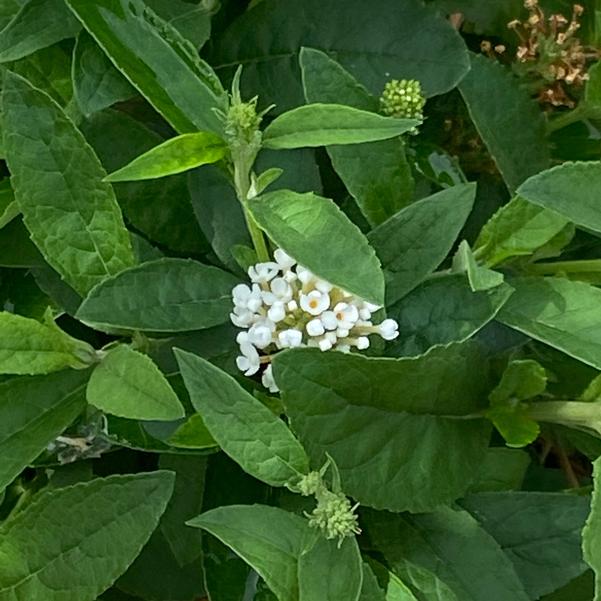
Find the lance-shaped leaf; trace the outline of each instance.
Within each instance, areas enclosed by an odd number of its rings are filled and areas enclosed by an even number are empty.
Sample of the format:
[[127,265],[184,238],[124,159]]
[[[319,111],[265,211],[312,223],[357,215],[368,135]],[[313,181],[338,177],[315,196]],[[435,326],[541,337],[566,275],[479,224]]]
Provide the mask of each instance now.
[[401,135],[420,123],[413,119],[399,119],[380,115],[340,104],[331,104],[315,103],[296,108],[277,117],[265,130],[263,136],[263,147],[277,149],[290,149],[304,147],[314,147],[341,144],[355,144],[383,140]]
[[589,512],[590,500],[583,496],[560,493],[519,491],[470,495],[459,503],[479,521],[481,525],[498,543],[512,562],[531,599],[537,599],[559,588],[581,574],[587,568],[582,559],[581,542],[581,531]]
[[[592,497],[591,511],[586,521],[585,526],[582,532],[582,546],[584,558],[593,570],[595,574],[595,589],[599,592],[601,585],[601,458],[597,458],[593,463],[593,479],[594,487]],[[595,597],[595,601],[598,601],[598,593]]]
[[364,299],[377,304],[384,304],[384,277],[375,253],[362,233],[331,200],[309,193],[301,194],[287,190],[281,190],[266,194],[249,202],[249,210],[258,224],[276,244],[284,249],[302,265],[324,279]]
[[45,324],[33,319],[6,312],[0,312],[0,373],[28,375],[44,374],[68,368],[84,368],[92,363],[94,356],[94,349],[87,343],[73,338],[52,323]]
[[[328,147],[327,151],[332,161],[332,165],[359,206],[368,221],[373,225],[380,224],[412,201],[414,183],[405,153],[404,144],[400,136],[391,139],[359,145],[344,146],[338,145]],[[300,55],[304,91],[307,102],[331,102],[340,103],[375,113],[379,108],[377,98],[373,96],[344,68],[325,53],[314,49],[302,48]]]
[[503,274],[490,269],[481,265],[479,265],[467,241],[463,240],[461,243],[453,259],[452,272],[466,273],[470,286],[473,292],[484,291],[495,288],[503,284],[504,280]]
[[[113,476],[45,492],[14,518],[4,523],[0,529],[0,556],[4,559],[0,565],[0,601],[8,601],[15,599],[43,599],[49,601],[93,601],[122,574],[148,540],[167,504],[173,489],[173,473],[162,471],[124,476]],[[41,523],[45,527],[33,538],[30,533]]]
[[127,80],[114,66],[110,60],[86,30],[82,30],[78,35],[73,52],[73,60],[72,75],[74,96],[80,109],[85,116],[106,108],[117,102],[126,100],[136,95],[136,91]]
[[483,458],[491,428],[483,419],[461,419],[460,416],[478,411],[485,400],[487,365],[477,345],[467,343],[434,348],[426,354],[415,358],[369,358],[354,354],[326,353],[313,349],[298,349],[277,354],[273,361],[275,379],[282,391],[284,404],[292,425],[314,464],[319,465],[329,452],[340,470],[343,490],[363,504],[393,511],[427,511],[458,498],[469,486]]
[[475,184],[466,184],[451,187],[419,201],[403,209],[369,233],[368,238],[383,265],[386,279],[386,304],[393,304],[425,280],[428,275],[433,272],[448,254],[472,209],[476,191]]
[[518,196],[505,205],[495,213],[483,227],[474,246],[475,256],[487,266],[492,267],[504,261],[513,257],[532,255],[536,251],[548,243],[564,229],[568,223],[567,219],[556,213],[526,201]]
[[387,308],[387,315],[399,323],[399,337],[386,350],[387,355],[400,357],[424,353],[433,346],[465,341],[491,321],[512,293],[512,287],[506,284],[486,291],[473,292],[465,276],[460,274],[449,274],[427,280],[393,305]]
[[83,302],[77,313],[78,319],[100,328],[117,328],[161,332],[175,332],[208,328],[228,321],[232,305],[231,292],[238,281],[234,276],[215,267],[207,266],[192,260],[166,258],[152,261],[124,271],[118,275],[108,279],[93,289]]
[[68,370],[44,376],[14,378],[0,384],[0,454],[2,458],[0,465],[0,492],[59,435],[68,427],[85,408],[85,384],[89,375],[82,371]]
[[5,77],[2,95],[3,109],[4,141],[15,194],[31,237],[50,265],[79,293],[86,294],[95,284],[133,264],[134,260],[129,237],[111,186],[101,180],[107,175],[98,159],[79,131],[62,110],[49,96],[31,86],[25,79],[10,72]]
[[64,39],[76,35],[81,26],[65,5],[63,0],[27,0],[21,3],[21,8],[14,17],[0,32],[0,63],[17,60]]
[[294,485],[309,469],[309,461],[304,449],[284,422],[262,403],[247,392],[230,376],[207,361],[191,353],[176,349],[176,354],[181,373],[195,408],[202,416],[206,427],[220,447],[246,471],[255,477],[273,486]]
[[220,83],[210,66],[199,58],[196,48],[171,25],[159,17],[141,0],[64,0],[116,66],[179,133],[207,130],[219,133],[222,129],[222,124],[213,109],[224,108],[225,95]]
[[227,149],[225,142],[218,136],[209,132],[198,132],[181,135],[170,139],[133,160],[125,166],[107,176],[106,181],[114,182],[153,179],[183,172],[199,166],[216,162],[225,156]]
[[339,549],[336,541],[321,540],[318,534],[309,528],[307,520],[278,508],[261,505],[231,505],[211,510],[189,521],[188,525],[205,529],[226,544],[248,563],[265,581],[279,601],[358,601],[363,578],[361,557],[355,538],[346,538]]
[[264,0],[241,14],[217,40],[212,49],[211,62],[220,71],[231,74],[239,63],[245,65],[241,83],[250,96],[260,90],[263,103],[276,103],[278,110],[286,110],[302,103],[303,97],[297,55],[302,46],[323,50],[336,59],[367,87],[372,94],[379,95],[387,81],[393,78],[419,79],[428,97],[443,93],[455,87],[469,69],[469,57],[465,44],[456,30],[434,8],[416,0],[393,2],[389,0],[345,0],[343,11],[338,0],[305,0],[301,3],[291,0]]
[[[529,601],[530,597],[526,593],[513,565],[494,538],[483,529],[469,513],[445,507],[431,513],[415,515],[397,515],[380,512],[369,512],[365,517],[366,529],[374,546],[385,558],[392,571],[403,577],[405,572],[413,566],[419,571],[430,571],[443,584],[434,591],[448,588],[456,596],[434,595],[424,597],[417,595],[419,599],[438,599],[464,601]],[[411,581],[405,578],[405,582],[414,587]]]
[[518,188],[518,194],[530,202],[551,210],[577,225],[600,233],[601,229],[601,214],[599,210],[597,191],[601,185],[601,163],[594,161],[589,162],[565,163],[531,177]]
[[184,417],[185,411],[176,394],[165,377],[149,357],[126,346],[121,345],[109,352],[94,370],[87,387],[87,399],[89,403],[108,413],[130,419],[170,421]]
[[471,70],[459,85],[459,89],[466,103],[468,110],[477,129],[499,169],[507,186],[512,192],[528,177],[548,167],[550,162],[548,143],[546,139],[545,122],[541,111],[525,90],[520,87],[518,78],[512,75],[510,71],[499,63],[483,56],[473,55],[471,59]]
[[508,280],[515,291],[498,314],[498,319],[505,324],[566,353],[591,366],[601,369],[601,329],[598,316],[601,299],[601,290],[591,285],[562,278],[531,278],[525,277]]

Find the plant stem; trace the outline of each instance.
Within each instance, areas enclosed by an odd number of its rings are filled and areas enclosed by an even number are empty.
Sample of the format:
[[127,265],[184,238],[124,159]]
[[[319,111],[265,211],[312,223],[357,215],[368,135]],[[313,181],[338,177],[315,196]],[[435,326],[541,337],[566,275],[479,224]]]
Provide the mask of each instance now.
[[269,262],[269,252],[262,232],[256,223],[248,208],[249,201],[248,196],[251,184],[250,179],[250,173],[252,166],[245,161],[234,159],[234,183],[237,196],[243,208],[246,223],[257,257],[260,262]]
[[601,404],[593,402],[567,401],[553,401],[537,402],[526,405],[527,409],[527,415],[533,420],[558,424],[570,427],[581,427],[601,433]]
[[527,268],[528,273],[543,275],[562,273],[601,273],[601,259],[594,259],[592,260],[560,261],[556,262],[536,263],[531,264]]
[[547,127],[549,133],[551,133],[587,118],[588,116],[588,112],[587,107],[582,104],[570,111],[563,113],[559,116],[548,122]]

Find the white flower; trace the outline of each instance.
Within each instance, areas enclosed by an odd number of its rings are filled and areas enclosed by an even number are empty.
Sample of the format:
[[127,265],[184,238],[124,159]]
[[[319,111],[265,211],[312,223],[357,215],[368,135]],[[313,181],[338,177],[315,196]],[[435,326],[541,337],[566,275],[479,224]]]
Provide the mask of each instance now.
[[272,369],[272,365],[270,363],[264,371],[262,375],[262,382],[263,386],[273,393],[279,392],[279,389],[273,377]]
[[248,342],[242,342],[240,345],[240,350],[242,355],[237,357],[236,362],[237,367],[247,376],[252,376],[259,370],[260,362],[259,356],[256,348]]
[[278,277],[272,280],[270,284],[270,291],[262,293],[263,302],[267,305],[272,305],[276,302],[287,303],[292,300],[292,286],[284,278]]
[[257,283],[266,283],[272,280],[279,272],[279,267],[277,263],[273,262],[267,262],[265,263],[259,263],[254,266],[249,267],[248,274],[252,282]]
[[330,350],[333,346],[332,342],[326,338],[324,337],[319,341],[318,345],[321,351],[325,351]]
[[287,253],[281,249],[276,249],[274,252],[274,256],[275,260],[279,266],[282,271],[286,271],[292,268],[297,262],[291,257]]
[[399,336],[398,327],[398,323],[394,319],[390,319],[386,319],[378,326],[381,337],[385,340],[393,340]]
[[363,337],[358,337],[355,342],[355,346],[356,346],[358,350],[364,350],[368,348],[369,348],[370,344],[368,337],[362,336]]
[[314,316],[318,316],[330,307],[330,298],[328,293],[321,292],[318,290],[314,290],[306,294],[300,294],[300,307],[306,312]]
[[287,303],[287,307],[288,311],[293,312],[297,310],[298,308],[298,302],[297,304],[296,300],[292,300]]
[[273,329],[264,323],[256,323],[248,330],[248,338],[249,342],[259,349],[263,349],[272,343],[273,333],[275,329],[275,323]]
[[286,316],[286,310],[282,302],[275,302],[269,309],[267,314],[269,319],[275,323],[282,321]]
[[377,305],[364,301],[358,307],[359,311],[359,315],[362,320],[370,320],[372,313],[374,313],[382,308],[381,306]]
[[343,337],[348,336],[348,331],[352,329],[357,323],[359,316],[359,311],[355,305],[347,302],[341,302],[336,304],[334,310],[324,312],[321,317],[324,327],[329,330],[339,330],[338,336]]
[[288,329],[281,332],[278,335],[279,344],[280,348],[290,348],[299,347],[302,343],[302,332],[299,330],[291,328],[293,329]]
[[304,285],[306,289],[312,287],[323,293],[328,293],[333,289],[333,285],[326,281],[319,278],[309,270],[299,265],[296,270],[298,278]]
[[235,326],[245,328],[250,326],[253,322],[255,318],[255,314],[247,310],[242,310],[235,306],[234,312],[230,314],[230,318],[232,322]]
[[307,323],[306,328],[307,333],[311,336],[320,336],[324,333],[325,329],[323,324],[320,319],[313,319]]
[[257,312],[262,305],[262,299],[260,287],[256,284],[253,284],[252,289],[248,286],[244,284],[238,284],[232,291],[233,302],[235,307],[253,312]]

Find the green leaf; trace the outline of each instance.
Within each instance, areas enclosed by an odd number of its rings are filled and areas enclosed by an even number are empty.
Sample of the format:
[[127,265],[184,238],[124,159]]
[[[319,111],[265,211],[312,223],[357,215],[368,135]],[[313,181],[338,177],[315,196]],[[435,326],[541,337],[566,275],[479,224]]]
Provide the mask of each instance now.
[[326,452],[332,456],[341,473],[343,490],[364,505],[395,511],[427,511],[458,498],[469,487],[488,444],[490,430],[484,420],[460,420],[453,416],[476,412],[482,405],[487,376],[485,360],[475,344],[465,344],[435,348],[421,357],[397,359],[367,358],[356,354],[326,353],[313,349],[301,349],[277,354],[273,361],[275,379],[282,391],[282,398],[293,429],[298,435],[315,465],[323,464]]
[[535,339],[545,343],[591,366],[601,369],[601,333],[598,328],[598,312],[601,301],[601,290],[588,284],[576,282],[561,278],[532,278],[524,277],[509,280],[515,291],[498,314],[498,319],[503,323]]
[[556,237],[567,225],[567,220],[558,214],[526,201],[518,196],[497,211],[482,229],[474,246],[475,256],[490,268],[510,258],[531,255]]
[[[18,598],[39,599],[50,601],[92,601],[112,583],[126,569],[149,538],[165,508],[173,488],[173,475],[168,472],[152,472],[130,476],[113,476],[46,492],[13,519],[4,523],[0,529],[0,555],[3,559],[0,569],[0,601],[8,601]],[[35,538],[31,538],[31,531],[42,523],[44,527]]]
[[536,440],[540,433],[540,428],[537,422],[528,416],[526,407],[519,405],[515,405],[509,404],[497,405],[493,406],[486,412],[486,416],[490,419],[506,442],[507,446],[514,448],[518,448],[526,446]]
[[355,537],[346,538],[340,546],[336,540],[327,540],[317,533],[312,536],[317,539],[315,544],[301,554],[298,563],[299,601],[359,601],[363,578],[363,568],[361,556]]
[[303,147],[314,147],[341,144],[356,144],[393,138],[407,132],[420,122],[416,120],[387,117],[340,104],[328,104],[316,103],[302,106],[282,114],[273,121],[263,132],[263,147],[275,149],[291,149]]
[[449,274],[427,280],[395,304],[387,308],[387,315],[398,322],[400,335],[385,351],[388,356],[402,356],[419,355],[435,345],[442,345],[454,342],[462,342],[470,338],[494,318],[514,290],[506,284],[487,291],[473,292],[465,276],[458,274]]
[[595,161],[587,162],[565,163],[531,177],[519,187],[518,194],[530,202],[555,212],[578,226],[601,233],[601,216],[598,209],[598,201],[595,191],[601,184],[601,163]]
[[503,492],[471,495],[459,503],[474,516],[485,530],[494,538],[508,556],[531,599],[536,599],[561,587],[585,571],[586,567],[582,559],[581,544],[581,531],[589,511],[589,500],[585,497],[560,493]]
[[44,374],[64,369],[68,367],[79,369],[89,366],[94,360],[94,350],[89,344],[71,337],[53,323],[40,323],[39,321],[3,311],[0,315],[0,374],[14,374],[29,375]]
[[522,401],[528,399],[541,395],[545,390],[547,385],[547,377],[545,369],[537,362],[533,360],[512,360],[508,365],[503,373],[501,380],[489,395],[489,399],[493,405],[500,404],[510,400]]
[[5,179],[0,182],[0,229],[6,226],[12,220],[19,215],[20,209],[14,197],[14,193],[10,184],[10,179]]
[[4,489],[20,472],[45,450],[48,445],[70,425],[85,407],[85,384],[88,377],[87,372],[68,370],[45,376],[13,378],[0,384],[0,453],[3,458],[0,464],[0,491]]
[[[378,225],[411,202],[413,194],[413,181],[401,138],[397,138],[348,147],[342,146],[327,147],[334,168],[359,206],[363,214],[372,225]],[[319,102],[342,103],[355,108],[375,112],[379,109],[377,100],[338,63],[322,52],[314,49],[302,48],[300,55],[304,91],[307,102]]]
[[574,580],[566,586],[550,595],[543,597],[541,601],[593,601],[595,593],[594,575],[591,569],[579,577]]
[[50,47],[39,50],[17,61],[6,64],[7,68],[28,80],[33,86],[45,92],[63,107],[67,107],[73,96],[73,87],[71,79],[71,55],[63,49],[61,44],[56,44]]
[[364,299],[377,304],[384,304],[384,279],[376,254],[360,231],[331,200],[309,193],[301,194],[287,190],[282,190],[269,193],[254,199],[248,203],[249,210],[258,224],[276,244],[284,249],[302,265],[326,280]]
[[[467,512],[454,510],[450,508],[442,508],[432,513],[415,515],[398,515],[370,512],[365,517],[367,531],[374,546],[383,555],[393,572],[403,572],[407,562],[422,570],[433,572],[456,596],[459,601],[525,601],[529,600],[511,562],[497,543]],[[437,598],[429,595],[426,599]]]
[[221,133],[222,125],[212,108],[224,108],[225,95],[220,83],[210,67],[198,57],[197,49],[172,26],[159,17],[141,0],[96,0],[92,3],[87,0],[64,0],[115,65],[169,123],[180,133],[186,133],[205,130]]
[[372,569],[368,563],[364,561],[362,566],[363,576],[362,589],[359,601],[387,601],[384,591],[380,587]]
[[89,381],[86,394],[88,402],[105,412],[129,419],[171,421],[185,416],[185,411],[178,398],[163,374],[149,357],[124,345],[120,345],[108,353],[94,370]]
[[584,559],[593,570],[595,574],[595,601],[599,601],[599,592],[601,588],[601,518],[599,505],[601,492],[600,484],[601,480],[601,458],[597,458],[593,463],[593,482],[594,486],[591,503],[591,509],[582,532],[582,547]]
[[[249,96],[259,93],[266,104],[275,103],[279,110],[286,110],[304,103],[296,54],[302,46],[323,50],[336,59],[367,87],[370,92],[379,96],[386,82],[393,78],[419,79],[428,97],[443,93],[455,87],[469,69],[469,58],[464,44],[459,35],[446,20],[417,0],[406,0],[401,3],[379,0],[367,4],[362,0],[347,0],[342,13],[338,3],[318,0],[305,0],[302,4],[291,0],[264,0],[250,10],[244,13],[219,37],[211,55],[211,61],[218,70],[232,75],[236,64],[244,63],[243,86]],[[359,25],[362,33],[357,35]]]
[[470,492],[491,492],[511,490],[521,490],[526,472],[531,462],[529,454],[522,450],[503,447],[492,447],[488,449],[478,478],[470,488]]
[[160,457],[159,468],[175,472],[176,476],[174,492],[165,512],[162,517],[159,527],[176,559],[181,566],[188,564],[199,558],[202,554],[201,538],[200,533],[185,525],[185,521],[196,516],[202,508],[205,485],[205,477],[207,461],[207,457],[164,455]]
[[463,240],[461,243],[453,260],[453,265],[452,270],[455,272],[466,272],[470,286],[473,292],[484,291],[495,288],[503,284],[504,280],[503,274],[479,265],[467,241]]
[[96,156],[79,131],[58,105],[44,93],[34,88],[24,79],[9,72],[5,78],[2,96],[3,107],[4,141],[15,194],[31,237],[49,263],[78,293],[85,294],[97,283],[133,264],[134,260],[128,233],[111,187],[101,181],[106,174]]
[[524,89],[520,87],[519,80],[515,77],[502,65],[481,55],[471,55],[471,69],[466,77],[459,83],[459,88],[475,126],[496,163],[509,190],[513,192],[527,178],[549,167],[550,159],[544,118],[539,108]]
[[218,446],[214,439],[207,428],[201,415],[199,414],[193,414],[169,437],[168,442],[169,444],[179,448],[198,449],[213,448]]
[[304,548],[309,529],[307,520],[278,508],[261,505],[229,505],[210,510],[187,522],[190,526],[202,528],[226,544],[261,576],[280,601],[300,601],[298,577],[298,560]]
[[309,472],[309,461],[303,448],[284,422],[258,400],[248,393],[230,376],[200,357],[175,348],[180,370],[195,409],[201,414],[208,430],[223,450],[247,472],[257,478],[273,486],[282,486],[295,484],[301,476]]
[[67,8],[63,0],[28,0],[14,17],[0,32],[0,63],[16,60],[24,57],[40,49],[51,45],[63,39],[75,36],[80,29],[80,25]]
[[367,569],[372,578],[375,570],[379,584],[386,590],[383,596],[377,598],[387,601],[416,601],[416,597],[412,594],[411,589],[406,586],[393,572],[391,572],[381,564],[370,558],[369,564],[364,563],[364,584],[366,580]]
[[150,262],[128,269],[96,286],[84,300],[77,313],[77,319],[100,328],[115,328],[159,332],[175,332],[208,328],[228,321],[231,308],[231,291],[238,281],[234,276],[217,268],[186,259],[165,258]]
[[73,52],[73,87],[78,106],[84,115],[88,115],[106,108],[117,102],[126,100],[135,95],[136,91],[113,65],[110,60],[89,34],[84,29],[78,36]]
[[216,135],[208,132],[195,132],[197,133],[184,134],[168,140],[133,160],[132,162],[107,176],[104,181],[114,182],[153,179],[183,172],[205,164],[215,163],[225,156],[227,147],[222,139]]
[[[151,240],[179,253],[192,254],[200,254],[206,252],[208,246],[196,221],[190,202],[190,196],[186,174],[180,174],[163,179],[113,184],[116,196],[127,220],[135,228]],[[82,124],[82,131],[97,153],[106,170],[113,171],[122,167],[138,156],[148,151],[162,142],[163,138],[136,120],[122,112],[111,110],[95,114]]]
[[426,279],[440,264],[450,251],[459,233],[472,209],[476,191],[475,184],[466,184],[452,187],[421,200],[405,208],[370,232],[368,237],[384,267],[386,279],[386,297],[387,305],[395,303]]

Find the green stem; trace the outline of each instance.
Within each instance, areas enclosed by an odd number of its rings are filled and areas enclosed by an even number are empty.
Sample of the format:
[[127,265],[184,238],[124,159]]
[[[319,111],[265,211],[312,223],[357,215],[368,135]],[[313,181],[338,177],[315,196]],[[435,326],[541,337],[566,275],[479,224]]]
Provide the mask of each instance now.
[[570,111],[563,113],[557,117],[548,122],[547,127],[548,131],[551,133],[587,118],[588,116],[588,108],[582,104]]
[[250,177],[251,166],[247,165],[245,162],[234,159],[234,182],[237,196],[243,208],[246,224],[259,262],[268,262],[270,258],[269,253],[264,236],[254,219],[248,208],[249,201],[248,196],[251,184]]
[[528,273],[540,275],[551,275],[559,273],[601,273],[601,259],[596,260],[561,261],[556,262],[536,263],[528,265],[527,269]]
[[548,401],[546,402],[537,402],[525,405],[527,409],[527,414],[532,420],[558,424],[570,427],[578,427],[596,431],[597,433],[601,434],[601,404],[592,402],[568,401]]

